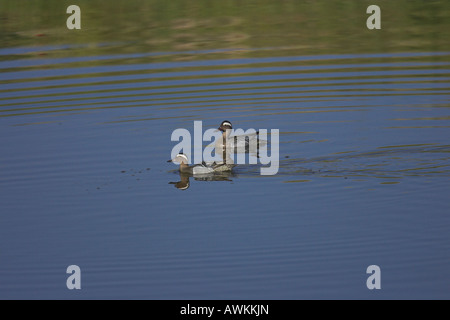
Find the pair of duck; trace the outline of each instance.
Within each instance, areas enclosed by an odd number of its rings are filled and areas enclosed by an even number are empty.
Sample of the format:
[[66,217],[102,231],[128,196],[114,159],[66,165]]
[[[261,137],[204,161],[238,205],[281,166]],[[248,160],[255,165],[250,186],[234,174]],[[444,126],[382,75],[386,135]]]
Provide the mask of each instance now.
[[[186,155],[180,153],[173,159],[167,161],[181,164],[179,165],[179,171],[185,173],[190,173],[195,175],[202,174],[208,174],[216,172],[230,172],[235,166],[232,161],[216,162],[201,162],[203,163],[189,166],[189,161]],[[243,147],[248,150],[250,143],[250,139],[257,139],[258,133],[246,139],[238,139],[236,140],[234,136],[230,136],[229,133],[232,128],[232,125],[230,121],[224,120],[218,128],[222,133],[222,141],[218,140],[216,144],[216,150],[235,150]]]

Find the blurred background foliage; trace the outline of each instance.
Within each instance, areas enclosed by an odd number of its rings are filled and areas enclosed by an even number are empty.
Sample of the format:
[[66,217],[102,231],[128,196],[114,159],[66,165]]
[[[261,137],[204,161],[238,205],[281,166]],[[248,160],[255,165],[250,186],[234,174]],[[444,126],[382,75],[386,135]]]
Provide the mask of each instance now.
[[[436,1],[414,0],[379,0],[375,1],[353,0],[151,0],[117,0],[111,1],[89,0],[66,1],[56,0],[1,0],[0,5],[0,48],[39,46],[71,45],[71,56],[98,54],[151,52],[180,52],[178,59],[193,59],[199,55],[188,55],[189,51],[210,50],[222,50],[218,55],[226,55],[226,49],[233,49],[227,55],[240,55],[265,56],[264,48],[277,48],[279,55],[307,55],[311,54],[428,51],[447,51],[450,46],[450,4],[448,0]],[[65,27],[68,15],[65,10],[71,3],[81,7],[81,30],[69,30]],[[369,30],[366,26],[367,15],[366,10],[371,3],[381,7],[381,30]],[[64,47],[44,54],[52,56],[65,56]],[[5,53],[0,59],[9,59]],[[165,59],[161,56],[154,59]],[[208,57],[218,57],[213,54]]]

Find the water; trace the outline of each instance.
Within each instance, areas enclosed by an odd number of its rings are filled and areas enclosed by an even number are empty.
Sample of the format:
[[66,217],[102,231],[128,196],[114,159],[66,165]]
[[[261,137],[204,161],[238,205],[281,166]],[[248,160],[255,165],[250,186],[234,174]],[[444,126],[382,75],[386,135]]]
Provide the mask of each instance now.
[[[100,53],[84,52],[83,45],[44,44],[29,46],[19,43],[1,48],[0,78],[0,299],[134,299],[291,299],[326,298],[449,299],[450,238],[449,234],[450,120],[450,53],[444,45],[434,50],[351,52],[330,50],[311,55],[285,46],[220,47],[190,50],[140,51],[140,45],[99,43]],[[238,165],[232,174],[217,180],[189,178],[189,188],[180,190],[175,183],[184,180],[167,160],[175,143],[169,139],[175,128],[185,128],[193,133],[194,121],[202,120],[204,129],[215,128],[226,118],[237,128],[280,129],[280,168],[275,176],[260,176],[260,165]],[[67,290],[67,267],[74,264],[81,268],[81,290]],[[366,268],[377,264],[381,270],[381,290],[368,290]]]

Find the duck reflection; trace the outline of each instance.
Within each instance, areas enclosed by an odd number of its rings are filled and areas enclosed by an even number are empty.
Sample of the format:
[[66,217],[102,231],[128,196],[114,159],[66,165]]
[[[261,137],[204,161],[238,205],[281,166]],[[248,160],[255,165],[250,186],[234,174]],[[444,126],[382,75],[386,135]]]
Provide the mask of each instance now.
[[187,173],[185,173],[179,172],[180,177],[180,181],[176,182],[169,182],[169,184],[174,184],[174,186],[178,189],[182,190],[186,190],[188,189],[190,185],[189,180],[190,175]]
[[183,172],[179,172],[180,181],[173,182],[169,182],[169,184],[173,184],[177,189],[182,190],[187,190],[190,186],[190,177],[197,181],[232,181],[232,177],[237,176],[232,171],[228,171],[218,172],[206,174],[194,174],[187,172]]

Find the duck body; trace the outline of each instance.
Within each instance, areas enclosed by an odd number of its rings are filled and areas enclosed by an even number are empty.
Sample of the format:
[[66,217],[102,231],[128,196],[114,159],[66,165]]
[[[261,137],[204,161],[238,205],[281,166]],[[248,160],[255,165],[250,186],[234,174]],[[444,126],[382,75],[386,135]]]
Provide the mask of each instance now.
[[214,172],[214,170],[212,166],[208,166],[202,163],[203,164],[198,164],[191,166],[189,166],[185,167],[184,171],[180,169],[183,172],[188,172],[193,174],[194,175],[209,174]]
[[243,152],[247,153],[252,150],[258,148],[259,142],[258,137],[256,133],[251,136],[244,136],[246,135],[238,136],[229,136],[225,133],[223,133],[223,139],[216,140],[216,150],[222,150],[226,149],[234,153],[243,153]]
[[212,167],[215,173],[216,172],[227,172],[232,171],[232,170],[236,165],[232,163],[220,162],[214,162],[210,164],[210,167]]
[[236,165],[222,162],[208,162],[210,163],[203,162],[200,164],[188,165],[188,158],[183,154],[179,154],[173,159],[167,162],[176,162],[180,163],[179,171],[183,173],[187,173],[195,175],[202,175],[211,174],[217,172],[227,172],[232,170],[232,168]]
[[230,121],[225,120],[221,124],[218,129],[222,132],[222,139],[217,139],[215,144],[216,150],[222,151],[223,150],[227,150],[227,152],[239,153],[243,153],[256,152],[259,148],[260,145],[264,144],[265,140],[259,140],[259,132],[254,130],[248,130],[251,132],[246,132],[242,135],[235,135],[232,132],[232,125]]

